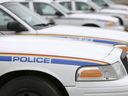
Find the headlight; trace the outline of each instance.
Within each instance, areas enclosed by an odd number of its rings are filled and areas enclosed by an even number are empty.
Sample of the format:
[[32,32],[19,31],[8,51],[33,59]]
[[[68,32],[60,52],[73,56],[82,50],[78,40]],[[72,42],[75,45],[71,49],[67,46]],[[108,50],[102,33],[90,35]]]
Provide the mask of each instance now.
[[108,27],[114,26],[114,23],[110,21],[108,22],[107,22],[105,26]]
[[117,63],[111,65],[105,66],[100,66],[88,67],[84,67],[79,69],[76,74],[76,81],[80,82],[82,81],[86,81],[84,82],[89,81],[101,81],[112,80],[116,80],[125,76],[127,75],[125,74],[127,74],[125,69],[123,65],[119,62],[115,62]]
[[126,45],[116,45],[115,47],[119,48],[126,52],[128,52],[128,46]]

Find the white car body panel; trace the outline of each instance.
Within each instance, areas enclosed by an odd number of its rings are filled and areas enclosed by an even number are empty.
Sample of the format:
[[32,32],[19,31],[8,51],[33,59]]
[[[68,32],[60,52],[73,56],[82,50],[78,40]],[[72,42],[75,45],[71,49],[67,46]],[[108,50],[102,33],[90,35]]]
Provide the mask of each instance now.
[[[96,82],[92,82],[87,84],[88,83],[83,84],[81,83],[77,83],[77,86],[79,86],[74,88],[70,87],[67,87],[68,92],[73,95],[70,96],[87,96],[85,95],[90,96],[127,96],[128,92],[127,91],[127,85],[128,87],[127,83],[126,85],[127,81],[128,78],[127,77],[120,80],[114,82],[112,81],[108,82],[110,83],[106,82],[98,82],[100,83]],[[93,85],[96,87],[90,88],[84,87],[86,85],[90,86]]]
[[[101,20],[105,21],[103,20],[109,21],[109,20],[114,22],[117,21],[115,22],[119,21],[115,18],[111,17],[98,14],[95,14],[91,13],[93,14],[89,13],[91,14],[86,15],[88,14],[75,14],[69,15],[69,17],[73,18],[71,17],[76,18],[80,18],[80,17],[84,19],[84,18],[88,19],[86,18],[91,19],[93,18],[95,20]],[[95,16],[94,17],[94,15],[95,15]]]
[[[47,54],[62,56],[66,56],[68,55],[66,54],[70,54],[68,56],[70,57],[78,56],[79,57],[84,58],[88,58],[93,59],[97,58],[97,60],[101,60],[109,54],[109,53],[114,49],[108,46],[102,46],[94,43],[90,44],[90,42],[86,43],[86,42],[77,43],[77,40],[76,43],[73,43],[73,40],[69,40],[72,42],[68,42],[69,41],[68,39],[64,41],[61,41],[65,43],[63,44],[60,40],[62,39],[57,38],[59,39],[54,40],[55,38],[54,39],[48,38],[49,39],[47,40],[43,40],[41,39],[45,38],[47,39],[46,37],[40,37],[36,38],[35,36],[34,40],[31,40],[31,37],[30,40],[33,41],[29,43],[25,40],[27,39],[29,39],[29,37],[24,37],[23,39],[24,39],[23,41],[21,37],[19,40],[21,39],[22,41],[25,45],[24,47],[18,47],[20,46],[20,42],[18,45],[18,43],[19,42],[14,40],[17,40],[20,36],[18,37],[17,35],[17,38],[13,39],[13,38],[10,40],[10,38],[6,37],[6,41],[4,37],[3,36],[3,41],[1,38],[2,43],[0,44],[2,44],[1,51],[2,49],[3,53],[5,48],[5,52],[9,52],[9,53],[14,51],[14,52],[18,53],[19,52],[23,53],[40,54],[40,53]],[[96,53],[93,52],[96,50],[93,50],[94,48],[98,47]],[[86,54],[81,54],[85,52],[82,51],[85,50],[87,51]],[[93,53],[98,55],[90,55],[90,56],[87,54],[91,54]],[[10,41],[10,43],[7,44],[6,42],[9,42],[9,39]],[[50,42],[56,42],[52,44]],[[10,46],[10,48],[7,48],[7,46]],[[68,43],[67,44],[69,45],[64,45],[64,44]],[[86,44],[86,47],[83,46],[85,46],[84,43]],[[14,42],[13,45],[11,42],[13,42]],[[42,44],[46,44],[45,46]],[[49,47],[50,49],[46,48]],[[32,44],[35,43],[37,44],[33,44],[35,45]],[[76,52],[77,50],[78,52],[78,53]],[[18,46],[14,46],[16,45],[17,45]],[[58,45],[60,46],[55,46]],[[90,48],[87,47],[89,46]],[[40,50],[43,49],[42,51]],[[61,51],[64,50],[66,51]],[[39,42],[37,43],[35,42]],[[52,47],[53,46],[55,47]],[[22,51],[19,51],[20,50]],[[89,51],[90,50],[92,51]]]
[[[32,34],[36,36],[36,35],[47,36],[64,37],[72,38],[74,39],[83,40],[87,41],[96,42],[95,40],[99,40],[98,41],[97,43],[108,44],[112,45],[111,44],[115,46],[117,44],[123,44],[127,45],[128,39],[128,33],[120,31],[108,30],[96,28],[84,27],[76,26],[78,27],[74,26],[63,26],[59,25],[47,27],[46,28],[42,28],[42,30],[36,30],[34,29],[24,21],[17,16],[13,13],[2,6],[0,6],[1,8],[11,16],[18,22],[25,27],[28,31],[17,33],[21,35],[21,34],[26,35],[32,35]],[[16,32],[12,32],[8,31],[6,32],[0,31],[4,33],[2,34],[12,34],[10,33],[16,34]]]
[[111,8],[115,9],[120,10],[128,11],[128,6],[124,5],[115,4],[111,4],[110,7]]
[[104,9],[100,11],[103,12],[110,13],[108,12],[112,13],[125,15],[128,15],[127,11],[118,10],[112,9]]
[[[57,34],[61,36],[61,35],[74,36],[74,37],[77,36],[94,37],[98,37],[96,38],[100,37],[106,39],[104,38],[122,41],[126,41],[127,43],[128,39],[128,33],[117,31],[104,30],[104,29],[95,28],[85,27],[87,28],[82,27],[68,26],[59,25],[57,26],[41,30],[38,30],[38,34],[43,34],[41,35],[45,34],[49,34],[50,35],[51,33],[51,36],[55,34],[57,35]],[[70,31],[65,31],[68,30]],[[21,33],[24,34],[26,33]]]
[[[113,96],[117,95],[118,96],[126,96],[128,95],[127,91],[128,87],[128,80],[127,82],[128,77],[126,75],[125,77],[118,80],[113,81],[83,82],[79,82],[75,81],[75,79],[76,71],[81,67],[80,65],[62,64],[56,63],[58,64],[49,63],[48,61],[43,63],[35,62],[30,61],[22,62],[19,60],[15,60],[14,57],[20,57],[18,58],[25,57],[33,59],[31,58],[38,58],[40,57],[45,58],[49,56],[44,57],[44,55],[54,56],[51,58],[57,58],[66,59],[70,60],[72,58],[68,58],[71,56],[73,58],[84,58],[92,60],[97,60],[101,62],[106,62],[112,64],[116,62],[121,62],[120,57],[123,51],[117,48],[113,48],[112,46],[107,46],[101,45],[94,43],[84,42],[71,40],[65,39],[45,37],[45,38],[40,37],[26,36],[2,36],[4,37],[0,37],[0,41],[2,45],[0,49],[0,76],[2,76],[7,73],[18,71],[22,71],[27,70],[42,72],[48,74],[52,76],[61,82],[64,86],[69,95],[70,96],[82,96],[86,95],[91,96],[100,96],[98,95],[105,96],[109,95]],[[6,61],[8,59],[3,59],[2,56],[6,57],[7,55],[7,58],[11,56],[14,59]],[[97,50],[90,50],[92,49],[92,45]],[[58,44],[61,46],[56,46]],[[53,55],[57,56],[59,57],[53,57],[55,56]],[[100,55],[98,58],[96,56]],[[105,58],[103,59],[101,61],[101,58]],[[108,55],[105,57],[103,56]],[[96,51],[100,50],[99,51],[99,52]],[[119,94],[117,94],[118,91]],[[95,58],[93,59],[90,58]]]
[[126,5],[114,3],[112,0],[102,0],[107,4],[108,4],[110,8],[119,10],[123,10],[128,11],[128,6]]
[[[37,57],[43,57],[43,55],[57,56],[59,56],[54,58],[61,58],[65,57],[66,58],[70,57],[75,58],[87,58],[91,60],[95,60],[105,62],[107,62],[107,60],[103,59],[108,57],[108,63],[112,64],[115,62],[115,58],[117,62],[117,60],[121,60],[119,58],[120,54],[121,56],[122,50],[118,49],[114,49],[112,46],[108,46],[100,45],[95,43],[83,42],[71,40],[55,38],[51,38],[47,37],[43,38],[42,37],[24,36],[10,36],[5,37],[1,37],[0,39],[0,42],[3,44],[1,48],[0,49],[0,55],[9,56],[13,56],[12,54],[14,54],[14,56],[28,57]],[[19,62],[21,61],[6,62],[6,64],[4,61],[0,62],[1,66],[3,66],[1,69],[0,75],[13,71],[24,70],[33,70],[38,71],[45,72],[51,75],[52,75],[62,82],[64,85],[65,86],[75,86],[75,82],[74,77],[75,77],[75,73],[78,67],[80,67],[80,65],[60,64],[51,64],[45,63],[43,64],[34,62]],[[115,55],[113,59],[112,57],[110,62],[110,58],[107,56],[111,55],[112,51]],[[90,48],[94,49],[92,48],[94,47],[98,50],[91,50]],[[113,50],[117,50],[120,52],[118,53],[113,51]],[[34,55],[29,55],[31,54],[36,54]],[[61,70],[62,69],[67,69],[65,70]],[[13,62],[13,66],[11,65]],[[31,63],[35,63],[35,65],[33,64]],[[67,75],[68,73],[68,77],[67,79]],[[21,46],[26,45],[23,47]],[[58,68],[58,70],[55,69]],[[58,45],[60,46],[55,46]],[[3,54],[6,53],[8,54]],[[24,64],[24,63],[25,63],[25,67]],[[98,56],[99,54],[99,58]]]

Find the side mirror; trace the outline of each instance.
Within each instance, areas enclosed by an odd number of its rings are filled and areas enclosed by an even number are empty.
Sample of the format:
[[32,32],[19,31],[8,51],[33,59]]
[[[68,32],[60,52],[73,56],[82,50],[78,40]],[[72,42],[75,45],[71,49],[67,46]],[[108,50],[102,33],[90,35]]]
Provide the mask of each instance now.
[[104,4],[105,7],[109,7],[109,5],[108,4]]
[[24,27],[17,22],[9,22],[7,25],[7,29],[13,31],[20,32],[25,31],[25,28],[22,28]]
[[53,19],[50,19],[48,24],[53,25],[55,25],[55,23]]
[[55,14],[55,15],[60,17],[64,15],[60,12],[58,10]]
[[95,10],[96,9],[90,8],[90,9],[93,13]]

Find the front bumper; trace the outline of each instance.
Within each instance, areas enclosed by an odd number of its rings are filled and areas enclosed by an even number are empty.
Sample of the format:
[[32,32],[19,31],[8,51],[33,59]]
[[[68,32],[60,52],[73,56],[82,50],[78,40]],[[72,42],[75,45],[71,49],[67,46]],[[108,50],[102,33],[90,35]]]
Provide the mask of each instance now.
[[102,82],[104,81],[94,82],[80,82],[76,83],[76,87],[66,87],[67,90],[69,94],[69,96],[128,96],[128,76],[124,78],[119,80],[114,81],[110,81]]

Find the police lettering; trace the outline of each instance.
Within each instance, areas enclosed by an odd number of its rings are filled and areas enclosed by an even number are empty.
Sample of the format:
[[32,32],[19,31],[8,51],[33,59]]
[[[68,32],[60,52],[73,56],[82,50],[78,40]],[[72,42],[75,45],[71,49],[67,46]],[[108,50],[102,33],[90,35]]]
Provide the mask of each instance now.
[[36,57],[24,57],[14,56],[12,60],[14,62],[23,62],[36,63],[51,63],[51,59],[50,58],[46,58]]

